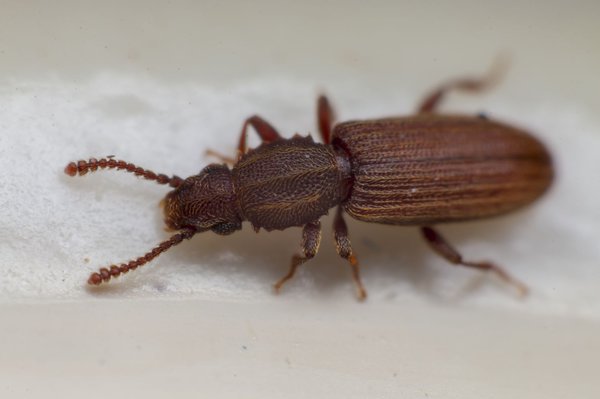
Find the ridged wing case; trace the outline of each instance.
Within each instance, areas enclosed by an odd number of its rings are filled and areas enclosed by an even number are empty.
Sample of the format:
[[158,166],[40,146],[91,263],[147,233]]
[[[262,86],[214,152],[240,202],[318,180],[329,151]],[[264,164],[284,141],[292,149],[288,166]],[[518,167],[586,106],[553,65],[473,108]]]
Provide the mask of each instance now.
[[524,131],[504,124],[477,117],[426,114],[410,117],[341,123],[333,131],[333,145],[346,151],[351,162],[353,181],[350,193],[344,204],[344,209],[354,218],[369,222],[406,225],[420,225],[467,220],[499,215],[521,207],[535,200],[549,187],[553,174],[551,159],[544,145]]

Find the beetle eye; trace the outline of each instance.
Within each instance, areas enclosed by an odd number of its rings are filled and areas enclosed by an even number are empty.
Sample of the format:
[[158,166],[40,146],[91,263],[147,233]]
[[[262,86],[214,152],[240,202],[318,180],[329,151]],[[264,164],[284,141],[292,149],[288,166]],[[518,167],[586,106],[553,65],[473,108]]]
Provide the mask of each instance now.
[[215,233],[221,235],[227,235],[231,234],[236,231],[241,229],[241,223],[226,223],[217,224],[210,229]]

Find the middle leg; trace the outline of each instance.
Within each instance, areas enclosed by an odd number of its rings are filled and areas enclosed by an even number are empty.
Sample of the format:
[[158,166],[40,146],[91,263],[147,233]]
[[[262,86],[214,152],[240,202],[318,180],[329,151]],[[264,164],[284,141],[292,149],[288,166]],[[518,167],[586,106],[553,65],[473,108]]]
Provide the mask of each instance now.
[[319,130],[324,144],[330,144],[331,138],[331,132],[335,117],[335,114],[331,106],[329,101],[326,96],[320,95],[317,102],[317,117]]
[[366,299],[367,295],[366,291],[362,283],[360,276],[359,264],[355,256],[354,256],[349,238],[347,226],[342,213],[342,207],[338,206],[334,222],[334,237],[336,245],[336,249],[338,254],[349,262],[352,270],[352,275],[357,291],[358,299],[362,301]]

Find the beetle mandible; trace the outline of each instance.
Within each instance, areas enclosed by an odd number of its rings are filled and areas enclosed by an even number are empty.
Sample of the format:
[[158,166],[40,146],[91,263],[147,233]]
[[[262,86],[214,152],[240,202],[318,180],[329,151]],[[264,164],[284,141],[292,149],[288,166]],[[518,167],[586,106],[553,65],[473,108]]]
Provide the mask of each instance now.
[[[318,125],[323,144],[314,142],[311,136],[284,139],[274,127],[259,116],[253,116],[244,121],[239,141],[237,159],[221,158],[234,166],[230,169],[226,164],[209,164],[197,175],[183,179],[176,176],[168,177],[110,157],[69,163],[64,170],[70,177],[105,168],[123,170],[173,188],[162,201],[167,228],[178,232],[144,255],[130,262],[99,269],[89,277],[88,284],[98,285],[147,263],[173,246],[202,232],[210,230],[225,236],[241,229],[243,221],[249,221],[255,229],[280,230],[296,226],[303,227],[300,253],[293,255],[289,272],[273,286],[277,292],[293,277],[298,267],[317,254],[321,238],[320,218],[336,207],[333,225],[337,253],[349,263],[359,299],[366,299],[366,292],[360,278],[358,261],[352,249],[343,212],[361,221],[397,225],[417,226],[432,249],[452,264],[492,272],[525,294],[528,288],[494,263],[466,261],[432,225],[491,217],[509,212],[531,203],[544,193],[552,183],[553,171],[551,157],[542,143],[523,130],[489,119],[485,116],[445,115],[436,113],[441,100],[452,90],[478,92],[488,88],[496,78],[493,72],[487,77],[476,79],[456,79],[437,87],[420,103],[414,116],[334,123],[334,113],[326,96],[320,96],[317,103]],[[249,126],[257,132],[263,143],[256,148],[247,150],[246,139]]]

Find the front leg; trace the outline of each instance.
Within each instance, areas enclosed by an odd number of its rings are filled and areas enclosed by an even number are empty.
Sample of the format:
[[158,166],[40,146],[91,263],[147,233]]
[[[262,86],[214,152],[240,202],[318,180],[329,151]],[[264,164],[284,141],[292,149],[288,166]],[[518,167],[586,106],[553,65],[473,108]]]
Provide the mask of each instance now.
[[301,248],[301,254],[295,254],[292,258],[291,266],[287,274],[274,285],[275,292],[279,293],[283,285],[294,276],[296,271],[299,266],[315,256],[319,249],[321,238],[321,225],[319,220],[306,224],[303,229]]
[[277,130],[270,124],[262,118],[256,115],[254,115],[246,120],[243,125],[238,146],[238,158],[245,154],[247,150],[246,138],[247,136],[247,130],[248,126],[252,126],[258,134],[263,144],[274,141],[281,138],[281,137]]
[[[248,126],[252,126],[259,136],[262,143],[268,143],[280,139],[281,137],[277,130],[270,124],[262,118],[256,115],[248,118],[244,121],[240,135],[237,151],[237,159],[238,159],[247,152],[247,132]],[[216,151],[210,149],[206,151],[206,155],[217,157],[222,161],[232,166],[236,163],[236,159],[222,154]]]

